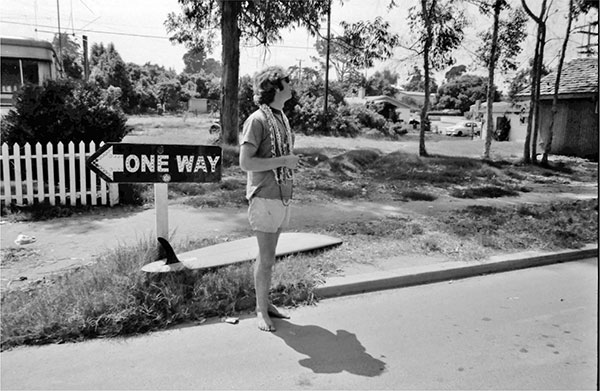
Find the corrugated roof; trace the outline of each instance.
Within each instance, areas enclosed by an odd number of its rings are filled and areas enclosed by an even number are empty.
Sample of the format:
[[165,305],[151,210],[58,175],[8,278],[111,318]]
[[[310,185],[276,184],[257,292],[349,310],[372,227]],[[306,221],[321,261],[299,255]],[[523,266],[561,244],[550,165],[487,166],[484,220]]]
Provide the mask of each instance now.
[[[583,94],[598,93],[598,57],[594,58],[583,58],[575,59],[567,63],[563,68],[560,80],[559,95],[570,94]],[[551,73],[542,78],[540,85],[540,96],[554,95],[554,86],[556,78],[556,71],[552,71]],[[532,88],[528,87],[516,95],[520,97],[529,96]]]

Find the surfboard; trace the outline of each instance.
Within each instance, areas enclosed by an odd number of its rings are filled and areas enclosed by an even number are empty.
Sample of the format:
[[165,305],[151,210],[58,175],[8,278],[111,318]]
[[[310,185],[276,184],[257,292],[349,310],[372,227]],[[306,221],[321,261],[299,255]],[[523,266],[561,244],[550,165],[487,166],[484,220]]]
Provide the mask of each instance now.
[[[167,258],[144,265],[142,271],[150,273],[158,273],[171,272],[189,269],[202,269],[223,266],[253,260],[258,253],[258,245],[255,237],[241,239],[222,243],[182,253],[177,255],[165,238],[157,238],[167,253]],[[342,240],[331,236],[311,233],[290,233],[281,233],[276,250],[276,258],[294,254],[328,248],[342,244]]]

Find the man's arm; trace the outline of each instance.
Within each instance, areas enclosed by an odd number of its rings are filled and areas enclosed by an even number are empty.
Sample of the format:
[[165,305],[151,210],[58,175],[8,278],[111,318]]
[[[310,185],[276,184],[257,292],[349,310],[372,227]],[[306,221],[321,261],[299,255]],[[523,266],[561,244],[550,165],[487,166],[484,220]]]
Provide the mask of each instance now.
[[268,158],[262,158],[256,157],[257,147],[250,143],[245,142],[240,147],[239,163],[241,169],[245,171],[269,171],[279,167],[287,167],[293,169],[298,165],[301,156],[293,155],[293,154],[284,156]]

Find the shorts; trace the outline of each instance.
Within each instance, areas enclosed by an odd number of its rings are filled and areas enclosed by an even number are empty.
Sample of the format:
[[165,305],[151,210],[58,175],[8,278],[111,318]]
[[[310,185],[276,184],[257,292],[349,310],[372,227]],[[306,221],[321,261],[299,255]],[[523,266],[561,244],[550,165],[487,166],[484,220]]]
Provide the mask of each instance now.
[[290,221],[290,205],[284,205],[280,199],[269,199],[257,197],[253,197],[250,201],[248,212],[248,217],[251,228],[255,231],[274,233],[288,226]]

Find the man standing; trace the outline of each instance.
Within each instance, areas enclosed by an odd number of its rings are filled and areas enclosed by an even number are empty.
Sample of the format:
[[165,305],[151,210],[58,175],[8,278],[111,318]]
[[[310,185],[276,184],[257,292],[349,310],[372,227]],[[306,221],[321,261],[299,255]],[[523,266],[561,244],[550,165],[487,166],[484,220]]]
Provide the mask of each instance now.
[[269,67],[256,74],[254,81],[254,101],[259,107],[244,123],[240,149],[240,167],[247,172],[247,181],[246,196],[249,201],[248,218],[257,239],[259,248],[254,271],[258,328],[264,331],[276,331],[271,317],[288,318],[282,313],[269,301],[269,292],[278,239],[281,232],[289,223],[293,186],[293,171],[300,162],[300,157],[293,154],[293,136],[288,120],[282,110],[285,102],[293,96],[289,77],[281,67]]

